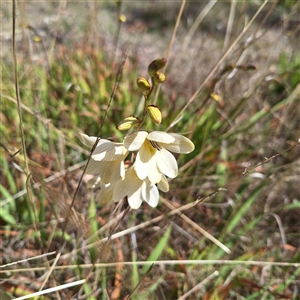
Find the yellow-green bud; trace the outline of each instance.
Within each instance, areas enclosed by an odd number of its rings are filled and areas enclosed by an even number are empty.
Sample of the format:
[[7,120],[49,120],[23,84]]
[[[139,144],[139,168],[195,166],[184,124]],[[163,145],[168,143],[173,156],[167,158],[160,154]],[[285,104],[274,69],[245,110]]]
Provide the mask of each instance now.
[[211,92],[210,97],[216,101],[217,102],[219,102],[221,99],[220,95],[216,93],[212,93]]
[[133,116],[129,116],[131,117],[128,117],[123,120],[117,125],[117,129],[121,131],[129,130],[130,128],[139,124],[140,124],[141,120],[137,117]]
[[164,74],[160,72],[156,72],[152,78],[154,82],[155,86],[156,85],[160,84],[164,82],[166,78]]
[[40,36],[36,35],[33,37],[34,42],[41,42],[41,40],[42,40]]
[[160,109],[155,105],[150,105],[146,107],[148,108],[147,109],[150,116],[154,123],[159,124],[161,123],[162,119],[162,115]]
[[146,93],[150,91],[150,87],[151,88],[149,83],[145,78],[139,77],[137,80],[137,84],[140,90],[144,93],[146,92]]
[[123,23],[127,22],[126,21],[126,16],[124,14],[120,14],[119,17],[119,21]]
[[160,70],[166,66],[167,60],[164,58],[159,58],[155,60],[148,66],[148,73],[150,76],[154,76],[156,72]]

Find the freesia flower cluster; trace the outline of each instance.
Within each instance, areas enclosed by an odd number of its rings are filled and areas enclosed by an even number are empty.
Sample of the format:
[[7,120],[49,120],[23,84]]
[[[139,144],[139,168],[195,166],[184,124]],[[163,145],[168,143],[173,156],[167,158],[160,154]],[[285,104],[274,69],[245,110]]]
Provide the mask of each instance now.
[[[165,76],[159,71],[166,65],[166,60],[163,58],[156,60],[149,65],[148,72],[150,76],[151,84],[145,78],[138,78],[137,83],[145,98],[145,103],[143,115],[141,119],[135,116],[131,116],[123,120],[117,127],[120,130],[127,130],[131,128],[136,128],[136,131],[126,135],[122,143],[117,143],[101,138],[92,154],[86,170],[88,174],[96,175],[98,179],[96,186],[101,188],[96,197],[102,203],[107,204],[113,201],[117,202],[126,197],[131,208],[138,209],[144,200],[152,207],[156,207],[159,200],[159,194],[158,189],[164,192],[170,191],[167,177],[174,178],[178,175],[178,168],[176,159],[171,152],[185,154],[194,151],[194,145],[188,138],[176,133],[170,133],[159,131],[151,131],[141,130],[141,127],[147,115],[149,115],[153,122],[157,124],[161,122],[161,113],[158,107],[154,105],[149,105],[150,96],[157,85],[161,84],[165,80]],[[81,141],[87,146],[92,148],[96,141],[97,137],[80,134]],[[127,161],[125,160],[130,154],[134,161]]]

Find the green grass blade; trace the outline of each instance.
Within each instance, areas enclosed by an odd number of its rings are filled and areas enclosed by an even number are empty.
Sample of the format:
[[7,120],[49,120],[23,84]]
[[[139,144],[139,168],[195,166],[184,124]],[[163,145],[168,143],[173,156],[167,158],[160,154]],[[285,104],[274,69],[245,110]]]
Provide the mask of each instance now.
[[[159,242],[152,252],[150,256],[148,257],[147,261],[156,261],[160,256],[164,250],[164,249],[166,246],[171,233],[172,227],[171,225],[166,231],[162,238],[161,238]],[[142,274],[144,274],[147,270],[150,267],[151,263],[144,265],[142,269]]]
[[257,187],[255,189],[249,197],[245,202],[238,210],[239,211],[234,212],[227,226],[226,227],[226,234],[231,233],[234,229],[240,222],[242,218],[249,209],[251,209],[251,207],[253,204],[258,198],[258,197],[262,191],[265,186],[265,182],[263,182]]

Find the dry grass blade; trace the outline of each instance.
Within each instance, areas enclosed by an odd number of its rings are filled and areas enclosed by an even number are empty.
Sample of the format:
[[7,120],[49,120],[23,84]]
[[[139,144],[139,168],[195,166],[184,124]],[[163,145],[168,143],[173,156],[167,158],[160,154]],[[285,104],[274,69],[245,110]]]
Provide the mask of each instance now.
[[[168,260],[146,261],[134,261],[136,262],[128,261],[121,262],[101,263],[95,263],[94,267],[104,268],[105,267],[115,267],[119,265],[124,266],[138,265],[141,266],[152,264],[157,265],[181,265],[179,264],[188,265],[226,265],[231,266],[229,265],[261,266],[266,266],[273,267],[271,266],[300,268],[300,263],[292,262],[265,261],[241,260],[217,260]],[[36,267],[31,269],[29,268],[21,268],[8,270],[13,273],[22,272],[27,272],[31,270],[36,271],[46,271],[48,267]],[[66,265],[64,266],[57,266],[53,269],[57,270],[74,269],[79,267],[76,265]],[[87,269],[91,268],[92,264],[83,264],[79,266],[80,268]],[[0,270],[0,274],[8,271],[6,270]]]
[[82,237],[86,234],[87,230],[87,225],[84,220],[83,216],[79,215],[76,211],[74,207],[70,207],[71,199],[65,183],[60,180],[52,183],[55,186],[49,187],[48,185],[44,186],[46,195],[49,201],[53,206],[58,208],[58,212],[59,214],[58,219],[62,218],[64,221],[62,227],[68,232],[74,232],[72,231],[78,232],[79,236]]
[[[177,214],[189,224],[199,232],[222,249],[227,253],[231,253],[230,249],[223,244],[209,233],[200,226],[193,221],[184,214],[181,212]],[[162,197],[161,196],[161,201],[169,208],[174,211],[175,207],[165,199]]]
[[188,48],[191,41],[197,29],[200,25],[203,20],[209,12],[217,2],[214,0],[210,0],[203,9],[194,22],[186,36],[183,42],[182,48],[181,50],[183,53],[186,52],[187,48]]
[[39,296],[48,294],[61,290],[70,288],[75,286],[84,284],[86,282],[83,280],[79,280],[74,282],[66,284],[51,288],[35,293],[33,293],[29,295],[21,297],[15,298],[13,299],[17,300],[21,300],[30,299],[30,298]]
[[52,251],[54,252],[51,252],[40,255],[30,258],[25,258],[27,259],[17,261],[3,265],[0,265],[0,268],[5,268],[13,265],[20,264],[20,263],[32,260],[38,259],[46,256],[50,256],[55,254],[56,252],[57,251]]

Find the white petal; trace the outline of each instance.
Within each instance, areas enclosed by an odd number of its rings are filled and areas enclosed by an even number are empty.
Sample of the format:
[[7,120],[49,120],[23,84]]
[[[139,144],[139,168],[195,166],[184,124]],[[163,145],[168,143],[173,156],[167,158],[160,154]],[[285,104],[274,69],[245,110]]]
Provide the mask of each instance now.
[[161,171],[159,170],[157,164],[155,156],[150,162],[149,165],[149,169],[148,178],[151,183],[156,184],[161,181],[162,175]]
[[123,143],[114,143],[115,145],[115,154],[121,156],[125,156],[125,158],[128,154],[128,150],[124,147]]
[[[100,184],[102,184],[99,176],[95,176],[91,175],[92,176],[86,175],[85,178],[88,178],[84,180],[88,180],[87,183],[87,188],[93,188],[91,189],[98,188],[102,185]],[[90,178],[92,179],[87,179]]]
[[126,196],[130,197],[129,196],[133,194],[135,191],[139,190],[142,184],[142,182],[137,176],[135,172],[132,167],[126,172],[124,180],[119,180],[115,185],[113,194],[113,198],[115,202],[117,202],[124,198]]
[[146,181],[147,180],[143,181],[140,189],[141,191],[141,198],[146,201],[146,199],[148,199],[150,195],[150,185],[148,181],[148,185]]
[[148,202],[146,198],[146,200],[148,204],[152,207],[156,207],[158,205],[159,199],[159,193],[157,188],[156,185],[151,185],[150,190],[150,198]]
[[116,202],[120,201],[122,199],[127,196],[130,192],[131,187],[126,179],[126,177],[124,180],[120,181],[118,181],[115,185],[113,193],[113,201]]
[[152,131],[154,132],[149,133],[147,137],[148,140],[151,140],[160,143],[160,142],[168,144],[173,143],[175,140],[175,138],[169,134],[165,132],[156,131]]
[[99,174],[102,182],[106,184],[109,183],[114,183],[118,180],[119,180],[121,176],[120,172],[120,167],[121,165],[119,161],[116,161],[112,162],[102,162],[102,167],[100,170]]
[[143,180],[148,176],[150,169],[151,165],[150,165],[152,157],[154,156],[157,150],[151,146],[151,144],[147,141],[145,141],[138,152],[137,157],[136,155],[135,170],[136,172],[138,177],[142,180]]
[[164,192],[168,192],[169,190],[169,184],[165,176],[163,175],[162,174],[162,178],[161,180],[157,185],[160,190]]
[[97,139],[97,137],[91,136],[85,135],[87,134],[79,133],[79,138],[83,144],[91,148],[92,148]]
[[121,160],[120,167],[120,176],[123,180],[125,177],[125,165],[123,160]]
[[91,174],[95,175],[99,174],[101,167],[101,162],[96,161],[91,158],[91,159],[88,164],[86,171],[87,174]]
[[86,172],[87,174],[91,174],[98,175],[103,183],[107,184],[108,183],[113,183],[120,179],[120,178],[124,179],[125,171],[124,162],[119,160],[110,162],[103,161],[99,161],[99,162],[92,159],[91,159],[87,167]]
[[159,170],[164,174],[171,178],[175,178],[178,174],[178,169],[177,162],[173,155],[165,149],[163,147],[156,155],[156,160],[158,167]]
[[144,181],[142,187],[141,186],[142,198],[152,207],[156,207],[159,201],[159,193],[157,188],[155,185],[151,184],[148,182]]
[[142,204],[141,193],[140,189],[136,190],[138,191],[135,191],[132,195],[128,196],[128,202],[131,208],[134,209],[138,209],[141,205]]
[[113,191],[112,188],[107,188],[103,187],[97,195],[96,198],[96,202],[100,202],[102,205],[106,205],[112,202]]
[[148,132],[144,131],[138,131],[128,135],[124,138],[124,146],[130,151],[136,151],[140,149],[140,148],[143,144],[148,134]]
[[106,142],[101,144],[97,146],[92,155],[92,158],[95,160],[99,161],[104,160],[108,160],[109,157],[111,161],[112,160],[115,160],[115,146],[112,142],[108,141]]
[[106,141],[97,146],[92,155],[92,158],[97,161],[113,161],[118,159],[126,154],[127,152],[126,148],[122,145],[114,143],[110,141],[106,140]]
[[194,149],[195,148],[193,143],[187,138],[179,134],[174,133],[170,133],[171,136],[175,138],[175,141],[173,143],[169,144],[165,143],[160,145],[170,151],[175,153],[179,153],[186,154],[192,152]]

